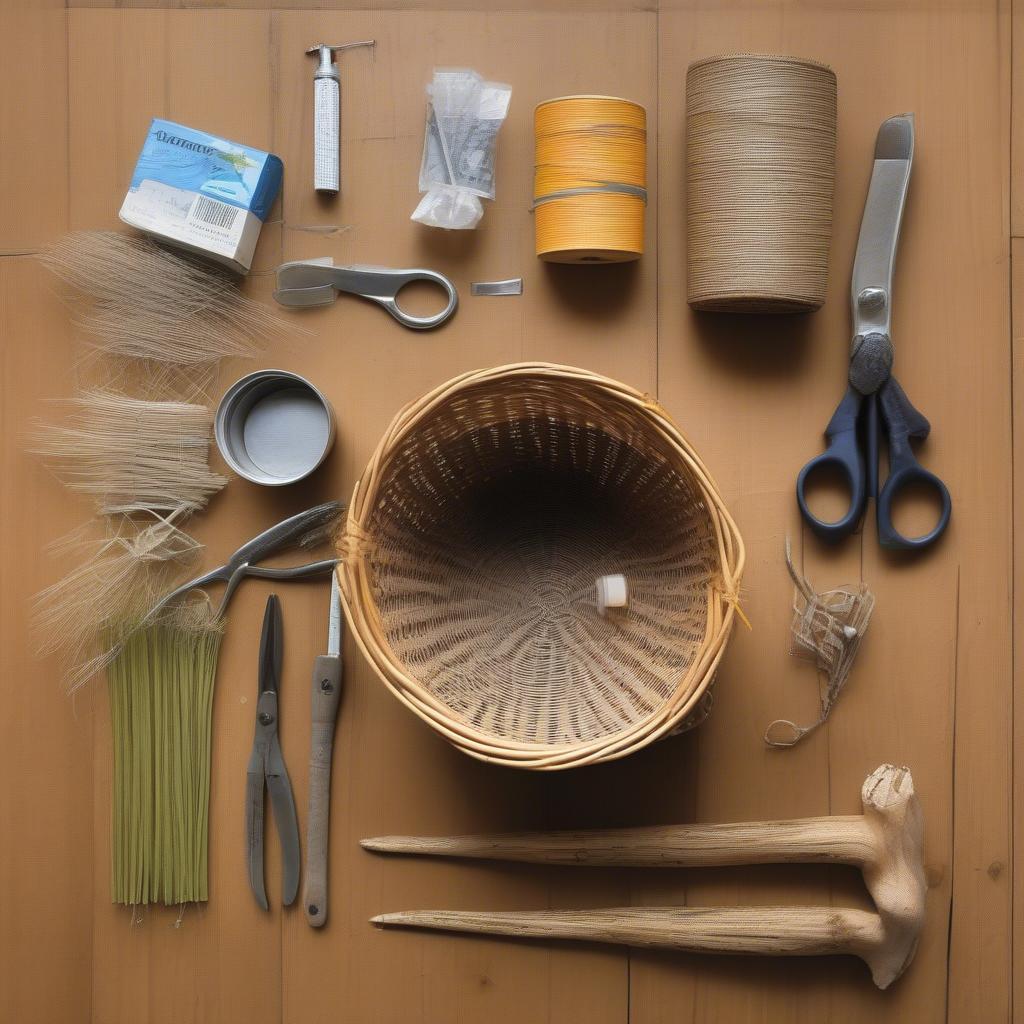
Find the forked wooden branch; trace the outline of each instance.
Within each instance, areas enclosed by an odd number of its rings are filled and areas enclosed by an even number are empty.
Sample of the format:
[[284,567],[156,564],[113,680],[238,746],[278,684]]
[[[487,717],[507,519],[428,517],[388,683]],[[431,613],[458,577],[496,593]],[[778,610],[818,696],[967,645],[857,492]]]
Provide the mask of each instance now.
[[914,956],[924,913],[925,883],[922,862],[923,822],[909,770],[885,764],[870,775],[862,787],[863,816],[821,817],[788,821],[571,832],[468,836],[444,838],[386,837],[364,841],[362,846],[373,851],[595,866],[717,866],[771,863],[835,863],[859,866],[878,912],[816,907],[688,908],[619,908],[591,911],[553,911],[508,913],[429,911],[382,915],[372,920],[378,924],[549,938],[578,939],[718,953],[809,955],[844,953],[860,956],[869,966],[876,984],[883,989],[899,977]]

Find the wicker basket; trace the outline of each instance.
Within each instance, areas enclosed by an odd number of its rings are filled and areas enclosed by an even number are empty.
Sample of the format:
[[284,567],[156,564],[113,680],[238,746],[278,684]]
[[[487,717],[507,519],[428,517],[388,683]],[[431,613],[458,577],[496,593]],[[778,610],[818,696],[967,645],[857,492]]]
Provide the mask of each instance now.
[[[695,721],[734,623],[745,553],[739,533],[703,463],[659,405],[623,384],[574,368],[543,364],[517,364],[461,375],[404,408],[390,425],[355,489],[340,547],[342,588],[346,614],[359,646],[383,681],[399,699],[466,753],[486,761],[533,769],[567,768],[623,756]],[[616,572],[625,575],[631,593],[627,608],[598,612],[596,579]]]

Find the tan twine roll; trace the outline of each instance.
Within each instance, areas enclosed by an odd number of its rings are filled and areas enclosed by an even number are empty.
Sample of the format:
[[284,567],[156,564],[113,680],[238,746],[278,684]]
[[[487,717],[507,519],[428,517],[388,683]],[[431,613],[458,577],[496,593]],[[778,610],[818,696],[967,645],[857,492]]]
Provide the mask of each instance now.
[[820,308],[825,298],[832,219],[836,139],[836,76],[826,65],[791,57],[735,55],[708,58],[691,64],[687,74],[687,241],[688,301],[695,309],[740,312],[802,312]]
[[[710,686],[736,618],[744,559],[743,542],[706,467],[660,405],[625,385],[580,369],[537,362],[465,373],[423,396],[396,415],[356,486],[339,550],[343,602],[355,641],[381,680],[399,700],[464,752],[483,761],[530,769],[561,769],[622,757],[664,736],[699,723],[707,711]],[[597,607],[596,579],[620,571],[630,583],[629,609],[605,616]]]

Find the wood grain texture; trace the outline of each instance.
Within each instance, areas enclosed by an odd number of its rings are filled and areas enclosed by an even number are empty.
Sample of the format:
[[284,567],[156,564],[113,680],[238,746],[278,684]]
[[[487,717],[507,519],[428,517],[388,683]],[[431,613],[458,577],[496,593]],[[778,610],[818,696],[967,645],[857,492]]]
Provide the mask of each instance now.
[[581,12],[613,12],[652,11],[658,5],[648,0],[556,0],[555,4],[544,0],[518,0],[513,4],[492,4],[485,0],[397,0],[290,0],[67,0],[68,8],[117,9],[171,9],[205,11],[213,9],[346,12],[399,11],[427,12],[444,11],[479,13],[494,10]]
[[[150,910],[133,927],[123,908],[110,906],[108,895],[110,744],[105,715],[98,717],[95,818],[96,871],[94,928],[96,957],[91,1010],[96,1021],[150,1021],[215,1020],[238,1016],[261,1022],[281,1007],[280,914],[262,915],[248,890],[243,858],[245,765],[251,743],[259,627],[266,591],[244,588],[232,606],[249,628],[230,630],[223,644],[215,698],[211,804],[210,889],[220,895],[203,908],[189,910],[178,928],[175,913]],[[270,15],[207,13],[200,24],[161,10],[142,12],[73,12],[69,18],[71,119],[71,207],[73,228],[117,226],[116,213],[151,116],[163,116],[264,145],[270,144]],[[229,524],[220,499],[196,533],[210,545],[209,557],[222,559],[243,534],[248,537],[280,517],[253,506]],[[266,868],[271,894],[279,900],[280,847],[269,841]],[[308,676],[312,662],[307,662],[295,695],[305,698],[297,715],[308,720]],[[302,764],[304,752],[293,748],[291,765]],[[205,532],[221,520],[223,532]],[[220,96],[213,113],[208,97]]]
[[[715,474],[749,547],[743,606],[755,630],[738,629],[716,685],[716,709],[706,726],[618,763],[546,777],[489,768],[459,755],[397,705],[348,643],[331,794],[331,920],[313,932],[297,906],[281,913],[279,847],[271,834],[266,865],[271,912],[256,909],[245,880],[242,833],[245,762],[251,742],[259,626],[267,588],[249,582],[233,600],[215,700],[210,905],[198,911],[150,911],[139,924],[109,902],[110,741],[105,692],[98,686],[69,705],[49,664],[34,661],[26,633],[28,596],[57,574],[41,548],[87,515],[19,447],[40,400],[71,392],[71,331],[46,279],[30,260],[0,258],[4,470],[1,577],[0,763],[13,783],[0,790],[0,1020],[107,1024],[244,1020],[253,1024],[538,1021],[650,1024],[708,1021],[1004,1021],[1024,1003],[1024,957],[1011,958],[1011,925],[1024,943],[1024,899],[1018,879],[1011,911],[1011,779],[1018,831],[1024,818],[1024,774],[1019,661],[1012,678],[1012,593],[1024,580],[1020,549],[1011,550],[1014,452],[1024,451],[1021,342],[1014,344],[1011,393],[1009,226],[1024,233],[1019,145],[1011,162],[1010,6],[993,0],[770,0],[520,3],[397,1],[367,10],[286,10],[291,0],[135,4],[72,0],[72,10],[24,1],[0,8],[8,49],[0,123],[19,156],[0,167],[0,254],[34,249],[67,227],[112,227],[149,118],[162,115],[272,149],[286,160],[286,181],[246,289],[269,300],[270,272],[282,258],[333,255],[337,261],[432,266],[454,277],[464,302],[443,331],[415,335],[352,297],[301,318],[311,335],[277,343],[260,363],[303,372],[325,390],[339,417],[339,437],[329,462],[310,482],[276,493],[234,479],[197,527],[212,564],[261,528],[315,501],[347,494],[396,409],[457,372],[524,358],[572,362],[658,394]],[[762,961],[375,931],[369,916],[419,906],[505,910],[763,903],[870,907],[855,869],[820,866],[647,871],[380,860],[357,848],[361,836],[719,821],[857,813],[861,779],[882,760],[911,765],[926,818],[927,915],[920,951],[905,978],[882,994],[853,958]],[[774,319],[692,314],[685,303],[683,178],[684,71],[696,56],[739,50],[795,53],[831,63],[839,79],[838,177],[828,301],[817,315]],[[934,425],[921,459],[951,486],[955,518],[941,546],[921,559],[881,554],[871,525],[838,549],[825,549],[801,527],[791,489],[841,393],[849,336],[848,281],[878,123],[908,108],[917,114],[918,147],[895,287],[896,374]],[[609,92],[642,101],[650,115],[648,254],[635,266],[552,267],[535,261],[530,215],[534,103],[571,92]],[[424,88],[435,65],[472,65],[515,88],[499,149],[498,197],[476,233],[445,236],[410,223],[423,128]],[[818,590],[863,578],[877,594],[877,611],[846,690],[829,723],[790,752],[766,751],[760,737],[770,719],[816,717],[814,672],[786,655],[792,590],[782,559],[786,534]],[[324,584],[296,584],[281,592],[286,635],[280,735],[305,835],[310,667],[326,643],[328,592]],[[378,39],[377,51],[344,57],[342,199],[326,204],[311,192],[311,63],[302,50],[320,37]],[[469,281],[524,276],[522,298],[469,298]],[[1017,246],[1014,337],[1021,336],[1024,278]],[[222,386],[250,367],[225,366]]]
[[[812,10],[797,15],[785,4],[770,4],[738,20],[720,8],[660,13],[661,71],[660,117],[663,167],[681,167],[682,75],[694,56],[726,51],[791,53],[823,59],[838,72],[840,112],[832,270],[826,307],[806,320],[766,327],[763,320],[696,316],[673,287],[682,266],[682,209],[661,193],[659,390],[666,407],[705,426],[709,437],[699,442],[735,511],[750,552],[749,610],[756,633],[735,638],[721,684],[719,712],[700,734],[699,817],[772,815],[795,800],[811,802],[798,813],[847,812],[859,777],[875,761],[895,758],[934,782],[925,798],[926,856],[933,885],[919,960],[887,998],[851,985],[847,964],[786,966],[788,986],[765,983],[766,971],[699,970],[692,994],[696,1006],[740,1018],[753,1001],[769,1019],[827,1019],[841,1006],[844,1019],[1005,1019],[1008,1012],[1010,928],[1006,871],[1010,840],[1005,788],[1010,764],[1009,730],[998,710],[1010,702],[1008,580],[993,559],[1009,553],[1009,387],[1006,352],[1006,189],[1005,24],[998,9],[868,11]],[[877,127],[886,116],[906,110],[917,114],[918,144],[895,286],[896,373],[934,425],[922,458],[946,480],[956,498],[956,518],[942,546],[914,561],[881,554],[872,523],[837,556],[803,535],[804,568],[822,589],[860,574],[877,593],[876,615],[847,690],[828,727],[788,754],[759,750],[754,731],[793,703],[789,680],[806,668],[766,664],[764,645],[782,651],[789,586],[780,557],[785,534],[801,531],[791,497],[795,471],[820,448],[820,434],[842,389],[849,337],[849,278]],[[633,992],[646,1008],[681,988],[678,976],[660,962]],[[977,314],[993,354],[981,364],[958,340]],[[698,880],[686,895],[706,903],[741,898],[734,888],[710,891]],[[829,882],[835,903],[846,903],[850,879],[837,873]],[[739,741],[736,716],[757,709],[745,744]],[[970,302],[936,303],[935,295],[971,294]],[[986,195],[983,211],[963,202],[964,194]],[[808,886],[789,886],[787,898],[807,899]],[[696,377],[705,384],[697,404],[687,383]],[[966,239],[950,251],[950,237]]]
[[[1024,473],[1018,462],[1020,452],[1024,451],[1024,239],[1013,238],[1011,252],[1012,274],[1012,345],[1014,486],[1014,535],[1013,584],[1015,597],[1014,606],[1014,709],[1013,724],[1014,736],[1013,793],[1013,849],[1018,852],[1024,843],[1024,717],[1017,712],[1024,706],[1024,668],[1020,640],[1024,626],[1024,609],[1016,598],[1024,589],[1024,550],[1019,542],[1024,533]],[[1013,890],[1013,933],[1015,948],[1019,949],[1017,943],[1024,942],[1024,878],[1015,861],[1011,863]],[[1018,1015],[1024,1005],[1024,959],[1019,954],[1014,957],[1012,982],[1013,1008]]]
[[35,1024],[86,1019],[93,966],[93,864],[104,866],[104,891],[108,891],[109,863],[93,846],[91,770],[94,720],[107,717],[102,691],[84,693],[71,702],[63,692],[57,660],[35,658],[29,634],[29,604],[34,593],[60,576],[60,564],[42,552],[47,543],[74,528],[87,513],[80,501],[67,499],[56,480],[22,451],[25,425],[41,412],[40,403],[67,393],[73,379],[71,337],[62,311],[54,305],[48,276],[31,258],[0,258],[0,329],[5,340],[0,357],[2,464],[5,483],[0,492],[0,523],[4,540],[0,584],[0,688],[5,712],[0,717],[0,762],[5,782],[0,795],[0,1019]]
[[[551,274],[535,260],[530,216],[533,105],[548,96],[583,90],[600,73],[612,91],[655,103],[655,18],[640,14],[603,19],[527,14],[277,15],[275,25],[279,63],[275,144],[289,167],[284,194],[284,259],[332,254],[336,261],[431,267],[453,276],[462,291],[459,314],[443,332],[417,335],[395,330],[372,305],[341,297],[335,307],[303,318],[322,339],[303,350],[301,371],[325,383],[343,424],[327,485],[347,493],[397,408],[444,380],[466,370],[538,355],[581,363],[650,390],[655,360],[654,267],[634,276],[629,298],[587,318],[584,332],[559,331],[563,288],[582,305],[579,280]],[[524,945],[500,950],[493,942],[403,935],[393,944],[366,924],[373,913],[442,896],[446,900],[523,909],[574,896],[547,875],[478,870],[463,873],[448,866],[382,865],[356,848],[357,840],[398,818],[422,825],[439,816],[450,822],[523,822],[543,811],[547,786],[534,776],[469,764],[408,715],[382,688],[349,644],[332,794],[332,914],[322,944],[310,944],[301,919],[286,921],[287,1019],[362,1021],[520,1020],[523,1008],[516,992],[529,991],[531,1012],[568,1021],[620,1021],[625,1013],[626,957],[622,952],[557,951]],[[495,79],[520,82],[499,146],[497,177],[500,200],[487,209],[480,230],[449,235],[423,230],[408,219],[417,201],[415,172],[422,143],[425,87],[434,66],[464,63],[466,52]],[[352,53],[342,76],[342,199],[327,206],[311,192],[311,76],[304,50],[312,37],[341,37],[377,38],[376,51]],[[524,276],[522,299],[469,298],[468,280]],[[570,34],[580,42],[577,60],[560,63],[561,41]],[[587,897],[603,902],[617,895],[590,879]],[[335,222],[343,229],[326,237],[303,228]],[[396,962],[405,965],[407,983],[395,985],[389,973]],[[344,972],[336,986],[316,984],[340,965]],[[388,750],[386,784],[380,775],[382,750]],[[366,388],[372,379],[388,381],[383,388]]]
[[[0,72],[0,133],[7,142],[8,157],[0,162],[0,391],[0,462],[4,482],[0,490],[0,701],[0,765],[5,783],[0,789],[0,1019],[36,1024],[87,1019],[93,964],[93,872],[96,855],[92,841],[94,720],[106,707],[96,693],[85,693],[70,702],[62,690],[57,660],[36,658],[29,633],[31,596],[61,575],[61,565],[43,551],[47,544],[79,524],[85,503],[67,497],[53,476],[23,452],[26,429],[46,401],[68,394],[75,378],[71,333],[63,310],[55,303],[48,275],[27,255],[67,228],[67,61],[62,3],[9,0],[0,9],[0,31],[9,44]],[[40,75],[40,54],[46,54],[46,76]]]
[[8,41],[0,71],[0,85],[7,100],[0,105],[0,137],[17,145],[0,165],[0,256],[31,252],[66,227],[68,214],[67,101],[67,51],[65,43],[66,14],[61,0],[5,0],[0,5],[0,37]]

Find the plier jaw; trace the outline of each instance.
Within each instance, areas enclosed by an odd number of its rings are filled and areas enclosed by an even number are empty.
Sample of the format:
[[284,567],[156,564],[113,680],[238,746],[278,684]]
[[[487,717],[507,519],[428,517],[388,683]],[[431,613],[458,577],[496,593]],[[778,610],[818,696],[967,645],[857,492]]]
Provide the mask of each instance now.
[[269,791],[275,824],[282,849],[282,904],[288,906],[294,901],[298,888],[300,859],[297,815],[291,786],[280,745],[278,731],[279,706],[278,693],[283,651],[283,631],[280,603],[276,595],[270,595],[266,606],[260,647],[257,706],[253,745],[248,764],[246,790],[246,848],[249,884],[257,903],[264,909],[268,909],[264,877],[264,789]]

